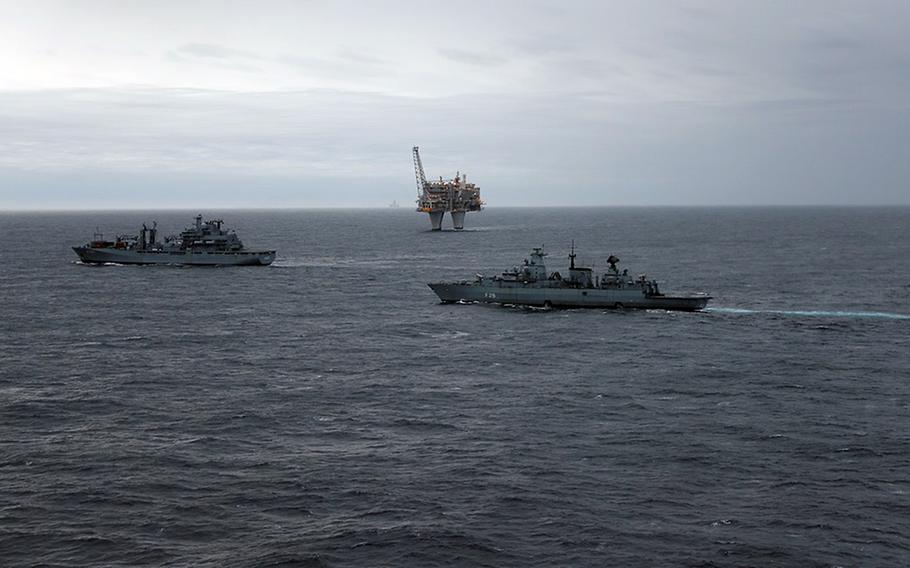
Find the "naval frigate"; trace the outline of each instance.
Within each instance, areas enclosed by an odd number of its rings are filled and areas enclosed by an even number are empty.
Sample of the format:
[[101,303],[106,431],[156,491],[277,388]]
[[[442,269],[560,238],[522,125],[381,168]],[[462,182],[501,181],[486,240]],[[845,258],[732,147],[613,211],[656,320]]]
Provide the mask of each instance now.
[[576,266],[575,259],[574,242],[569,256],[570,264],[567,275],[562,275],[558,271],[548,272],[543,259],[547,256],[542,247],[534,248],[522,266],[505,271],[500,275],[489,277],[477,274],[474,281],[428,283],[429,287],[434,291],[443,303],[464,302],[476,302],[536,306],[550,308],[627,308],[693,311],[703,309],[711,298],[707,294],[669,295],[662,293],[657,282],[643,274],[634,279],[626,269],[620,270],[617,266],[619,259],[611,254],[607,260],[610,269],[598,277],[591,268]]
[[252,250],[245,247],[234,231],[225,230],[221,219],[203,221],[202,215],[196,215],[194,224],[177,235],[165,237],[164,242],[159,242],[157,223],[148,228],[144,223],[138,235],[118,235],[115,241],[105,240],[102,234],[96,232],[92,241],[82,246],[72,247],[82,262],[92,264],[114,263],[121,264],[156,264],[230,266],[270,265],[276,257],[276,250]]

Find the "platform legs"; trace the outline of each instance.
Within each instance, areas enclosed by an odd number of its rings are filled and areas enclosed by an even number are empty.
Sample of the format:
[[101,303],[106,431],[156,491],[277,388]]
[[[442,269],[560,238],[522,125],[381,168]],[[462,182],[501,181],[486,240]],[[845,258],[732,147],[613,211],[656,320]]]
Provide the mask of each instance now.
[[[430,211],[428,213],[433,231],[441,231],[445,211]],[[462,230],[464,227],[464,222],[466,211],[451,211],[452,222],[455,230]]]
[[462,230],[464,226],[465,211],[452,211],[451,213],[454,229],[458,230]]
[[429,215],[433,231],[440,231],[442,228],[442,222],[444,215],[445,211],[433,211],[428,213]]

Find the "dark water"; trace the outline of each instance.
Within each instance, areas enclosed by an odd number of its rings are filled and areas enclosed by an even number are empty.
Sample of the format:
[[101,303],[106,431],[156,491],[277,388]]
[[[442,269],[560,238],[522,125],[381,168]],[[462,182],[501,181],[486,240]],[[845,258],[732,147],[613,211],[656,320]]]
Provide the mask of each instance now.
[[[188,225],[193,212],[41,214],[0,214],[0,314],[0,566],[910,566],[910,212],[906,209],[500,209],[469,215],[467,232],[429,233],[427,219],[409,210],[222,212],[248,244],[272,244],[281,260],[269,268],[90,267],[77,264],[69,246],[87,241],[96,226],[125,233],[154,218],[166,231]],[[634,273],[646,271],[668,291],[708,291],[716,297],[709,313],[550,311],[471,305],[439,305],[424,282],[501,270],[523,259],[532,245],[547,245],[552,268],[561,268],[572,237],[582,259],[600,264],[611,251]]]

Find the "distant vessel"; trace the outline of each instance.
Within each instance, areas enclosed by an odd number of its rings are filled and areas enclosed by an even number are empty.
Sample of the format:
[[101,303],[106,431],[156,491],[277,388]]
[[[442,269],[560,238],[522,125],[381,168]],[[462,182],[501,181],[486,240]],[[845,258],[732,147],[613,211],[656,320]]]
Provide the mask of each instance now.
[[445,212],[450,212],[455,230],[463,230],[465,213],[469,211],[478,211],[482,210],[483,203],[480,197],[480,189],[475,184],[466,182],[466,176],[457,171],[455,178],[451,180],[445,180],[441,177],[437,180],[427,181],[419,154],[419,147],[415,146],[412,151],[418,190],[417,211],[429,213],[432,230],[437,231],[442,230],[442,223]]
[[400,207],[399,202],[398,204],[397,200],[393,200],[389,205],[390,208],[392,208],[396,209]]
[[143,224],[139,234],[135,236],[118,235],[115,241],[104,240],[103,235],[96,232],[93,240],[82,246],[72,247],[83,263],[89,263],[207,265],[211,266],[270,265],[276,258],[276,250],[251,250],[246,248],[234,232],[224,230],[222,219],[203,221],[202,215],[197,215],[193,226],[186,229],[177,236],[166,237],[163,243],[158,241],[157,222],[150,228]]
[[649,280],[644,274],[632,279],[627,270],[620,271],[616,266],[620,259],[612,255],[606,260],[611,267],[600,277],[594,275],[591,268],[576,267],[575,262],[576,255],[573,242],[568,273],[565,277],[558,272],[548,273],[544,263],[545,253],[542,248],[535,248],[522,267],[517,267],[490,278],[478,274],[473,282],[435,283],[428,284],[444,303],[461,302],[478,302],[549,307],[584,308],[637,308],[691,311],[703,309],[712,297],[704,294],[682,295],[666,295],[661,292],[655,280]]

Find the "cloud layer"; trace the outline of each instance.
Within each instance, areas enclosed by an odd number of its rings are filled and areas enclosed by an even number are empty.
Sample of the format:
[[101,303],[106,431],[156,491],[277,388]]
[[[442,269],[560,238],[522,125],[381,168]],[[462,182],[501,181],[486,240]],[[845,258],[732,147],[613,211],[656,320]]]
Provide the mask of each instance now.
[[[500,3],[314,2],[189,2],[174,6],[136,1],[94,1],[92,11],[65,1],[13,5],[0,27],[0,208],[140,205],[151,194],[220,206],[247,206],[267,195],[274,205],[380,205],[412,198],[410,146],[420,144],[431,176],[467,170],[492,205],[839,203],[910,203],[904,183],[910,173],[910,114],[905,94],[910,91],[910,46],[901,24],[910,16],[910,5],[896,2],[711,3],[505,2]],[[130,179],[141,179],[142,192],[130,192]]]

